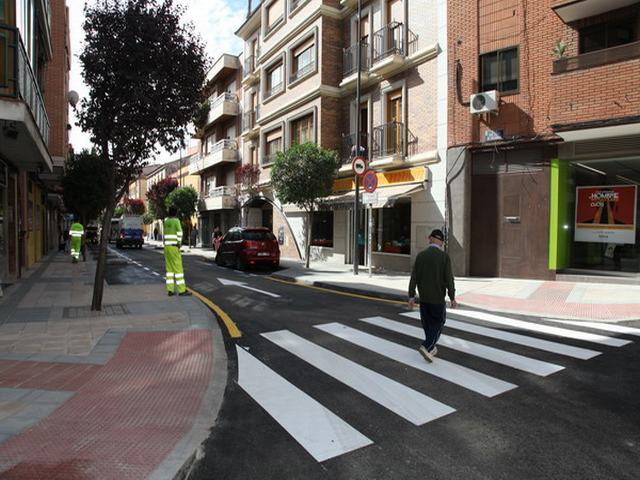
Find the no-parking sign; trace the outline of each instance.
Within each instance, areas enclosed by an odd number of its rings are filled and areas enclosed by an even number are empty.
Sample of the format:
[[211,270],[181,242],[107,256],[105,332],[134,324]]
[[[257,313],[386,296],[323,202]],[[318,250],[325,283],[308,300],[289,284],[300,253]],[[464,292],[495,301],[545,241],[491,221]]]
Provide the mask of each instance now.
[[378,183],[378,178],[376,173],[372,170],[368,170],[364,175],[363,180],[363,184],[365,191],[369,193],[373,193],[377,189]]

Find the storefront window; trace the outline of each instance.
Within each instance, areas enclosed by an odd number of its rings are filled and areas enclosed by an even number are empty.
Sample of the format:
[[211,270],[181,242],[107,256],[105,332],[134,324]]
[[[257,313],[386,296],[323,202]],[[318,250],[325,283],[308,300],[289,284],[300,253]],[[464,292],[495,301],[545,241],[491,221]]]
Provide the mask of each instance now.
[[637,189],[640,184],[640,158],[611,159],[571,162],[568,190],[574,221],[565,227],[571,230],[571,267],[575,269],[585,269],[603,272],[623,272],[636,273],[640,272],[640,232],[637,227],[640,220],[640,208]]
[[333,211],[319,211],[313,213],[312,232],[312,236],[311,245],[314,246],[333,248]]
[[372,233],[373,243],[372,248],[374,252],[402,254],[410,254],[411,240],[410,236],[411,228],[411,203],[409,199],[398,201],[393,207],[377,209],[374,210],[373,220],[374,226]]

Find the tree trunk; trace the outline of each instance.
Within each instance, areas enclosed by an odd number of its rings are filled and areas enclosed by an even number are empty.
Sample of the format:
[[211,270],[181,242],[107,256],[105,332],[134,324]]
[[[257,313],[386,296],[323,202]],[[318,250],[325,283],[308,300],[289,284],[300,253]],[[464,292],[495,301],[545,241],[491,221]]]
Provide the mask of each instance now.
[[104,279],[106,272],[106,263],[107,249],[111,227],[111,221],[116,205],[116,200],[111,200],[103,215],[102,228],[102,233],[100,239],[99,253],[98,258],[96,271],[91,309],[93,311],[100,311],[102,307],[103,292],[104,286]]
[[306,231],[305,254],[305,268],[309,269],[310,265],[310,252],[312,232],[311,233],[312,227],[312,220],[313,210],[309,210],[307,213],[307,227]]

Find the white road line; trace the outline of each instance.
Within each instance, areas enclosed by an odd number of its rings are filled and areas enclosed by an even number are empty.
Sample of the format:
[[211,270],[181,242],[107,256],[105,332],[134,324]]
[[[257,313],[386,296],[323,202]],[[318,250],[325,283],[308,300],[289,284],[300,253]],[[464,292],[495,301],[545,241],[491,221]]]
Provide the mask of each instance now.
[[[540,376],[548,376],[565,368],[559,365],[542,361],[514,353],[502,350],[478,343],[459,338],[443,334],[440,337],[438,344],[467,354],[472,355],[500,364]],[[424,329],[416,327],[382,317],[378,316],[360,319],[362,321],[383,328],[416,338],[420,339],[424,339]]]
[[454,412],[454,409],[406,386],[311,342],[288,331],[284,330],[261,334],[267,339],[365,396],[416,425],[421,425]]
[[154,271],[153,272],[152,271],[153,275],[160,276],[160,274]]
[[236,346],[238,358],[238,384],[315,459],[320,462],[372,444],[373,442],[315,400],[280,376],[243,349]]
[[456,310],[450,314],[475,319],[506,326],[567,338],[616,347],[623,346],[633,342],[627,340],[596,334],[584,332],[529,322],[478,311],[468,310]]
[[[601,354],[601,352],[589,349],[578,347],[513,333],[491,328],[454,320],[447,318],[445,326],[446,327],[484,336],[549,352],[574,358],[585,360],[590,359]],[[419,312],[410,312],[401,314],[419,320],[420,316]]]
[[143,270],[150,271],[150,268],[146,267],[142,267],[145,269]]
[[635,328],[622,325],[594,322],[573,321],[569,320],[551,319],[544,318],[545,320],[576,326],[611,332],[631,335],[636,336],[640,336],[640,328]]
[[439,358],[432,363],[427,363],[418,352],[417,349],[412,349],[346,326],[336,323],[317,325],[315,327],[340,338],[399,362],[488,397],[492,397],[513,389],[517,388],[517,385],[507,382]]

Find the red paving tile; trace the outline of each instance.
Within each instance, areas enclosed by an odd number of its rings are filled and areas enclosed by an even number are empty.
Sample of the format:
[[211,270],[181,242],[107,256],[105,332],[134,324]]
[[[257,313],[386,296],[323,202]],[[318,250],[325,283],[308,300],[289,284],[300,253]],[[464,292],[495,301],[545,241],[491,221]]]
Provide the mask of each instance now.
[[461,303],[478,308],[514,313],[553,317],[599,320],[620,320],[640,318],[640,304],[604,304],[570,303],[560,300],[565,293],[560,288],[547,297],[536,292],[529,299],[518,299],[471,293],[460,295],[458,299]]
[[92,378],[102,366],[98,365],[20,361],[8,361],[0,360],[0,387],[11,388],[75,391]]
[[142,479],[149,475],[162,461],[189,430],[198,411],[210,377],[213,364],[211,333],[205,330],[192,330],[180,332],[127,333],[114,357],[80,388],[76,394],[47,418],[32,428],[0,445],[0,479],[16,479],[84,480],[91,479],[112,480]]

